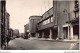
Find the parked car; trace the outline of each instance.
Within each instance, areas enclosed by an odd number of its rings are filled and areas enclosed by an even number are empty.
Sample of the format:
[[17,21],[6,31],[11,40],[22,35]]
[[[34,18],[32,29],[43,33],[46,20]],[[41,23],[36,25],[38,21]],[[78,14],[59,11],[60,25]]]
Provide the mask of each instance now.
[[28,39],[28,36],[26,35],[24,35],[24,39]]

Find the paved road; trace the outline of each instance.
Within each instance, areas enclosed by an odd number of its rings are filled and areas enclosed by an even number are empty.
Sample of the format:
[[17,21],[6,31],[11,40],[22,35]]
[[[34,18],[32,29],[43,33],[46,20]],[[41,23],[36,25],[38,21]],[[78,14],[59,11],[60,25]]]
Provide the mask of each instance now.
[[9,43],[9,47],[5,49],[10,50],[63,50],[74,49],[78,49],[78,43],[75,48],[74,46],[73,48],[74,44],[75,43],[71,43],[69,42],[70,43],[65,42],[61,42],[47,41],[38,40],[28,39],[17,38],[15,39],[10,41]]

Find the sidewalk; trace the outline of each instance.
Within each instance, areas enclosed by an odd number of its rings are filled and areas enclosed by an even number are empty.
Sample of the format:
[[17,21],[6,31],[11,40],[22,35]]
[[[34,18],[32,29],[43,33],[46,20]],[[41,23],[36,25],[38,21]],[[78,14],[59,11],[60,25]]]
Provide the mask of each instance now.
[[29,40],[35,40],[39,38],[34,37],[30,37]]
[[52,39],[46,38],[48,39],[44,38],[39,38],[31,37],[30,40],[37,40],[44,41],[48,41],[59,42],[66,42],[75,43],[79,43],[79,40],[71,39],[73,40],[65,39],[57,39],[59,40]]
[[58,40],[56,41],[68,42],[75,43],[79,43],[79,40],[71,39],[73,40],[65,39],[61,39],[63,40]]

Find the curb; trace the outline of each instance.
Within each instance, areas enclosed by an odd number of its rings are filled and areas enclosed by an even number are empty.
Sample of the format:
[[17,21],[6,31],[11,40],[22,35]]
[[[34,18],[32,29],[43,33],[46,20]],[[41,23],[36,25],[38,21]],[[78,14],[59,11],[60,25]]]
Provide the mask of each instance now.
[[61,42],[72,43],[79,43],[79,41],[70,41],[58,40],[41,40],[37,39],[37,40],[42,41],[46,41],[57,42]]

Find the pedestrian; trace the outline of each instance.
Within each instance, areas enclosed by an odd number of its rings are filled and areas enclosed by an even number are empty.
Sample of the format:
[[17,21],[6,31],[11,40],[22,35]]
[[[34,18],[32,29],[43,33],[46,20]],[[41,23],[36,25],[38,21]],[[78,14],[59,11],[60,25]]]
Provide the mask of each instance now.
[[3,36],[1,36],[1,49],[4,49],[6,47],[5,42],[5,37]]
[[30,38],[30,34],[28,34],[28,38]]
[[10,37],[8,36],[6,37],[7,45],[7,47],[10,40]]

